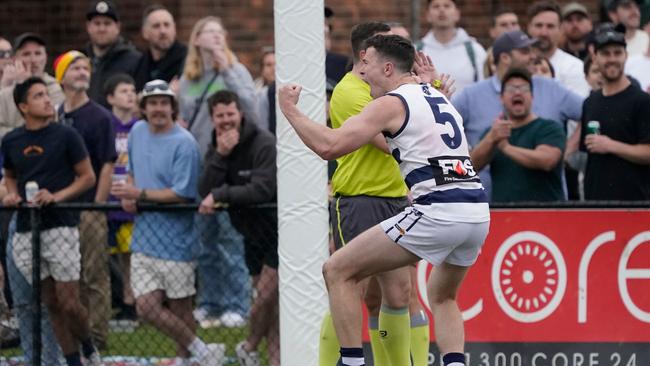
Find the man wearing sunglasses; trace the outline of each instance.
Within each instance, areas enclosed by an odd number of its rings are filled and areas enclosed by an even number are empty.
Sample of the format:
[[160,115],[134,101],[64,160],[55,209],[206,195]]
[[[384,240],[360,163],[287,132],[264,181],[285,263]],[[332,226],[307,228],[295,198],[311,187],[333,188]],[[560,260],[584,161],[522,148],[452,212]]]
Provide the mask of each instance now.
[[[16,84],[24,81],[28,78],[34,76],[41,78],[46,84],[51,101],[54,106],[60,105],[64,101],[64,96],[61,88],[55,78],[45,72],[45,68],[47,61],[46,45],[42,37],[34,33],[23,33],[14,40],[13,47],[13,60],[6,58],[6,52],[0,51],[5,57],[0,60],[0,63],[9,60],[2,70],[2,78],[0,82],[0,138],[13,129],[24,124],[24,120],[14,103],[13,98],[13,91]],[[0,41],[0,50],[11,50],[11,47],[5,48]]]
[[515,68],[508,71],[502,80],[501,95],[504,111],[494,122],[491,128],[486,132],[478,145],[472,150],[471,159],[476,169],[480,169],[487,164],[491,164],[492,192],[492,200],[496,202],[535,201],[555,201],[564,200],[562,184],[562,153],[565,147],[566,138],[563,129],[558,123],[540,118],[531,111],[533,96],[532,92],[533,84],[532,78],[528,70]]

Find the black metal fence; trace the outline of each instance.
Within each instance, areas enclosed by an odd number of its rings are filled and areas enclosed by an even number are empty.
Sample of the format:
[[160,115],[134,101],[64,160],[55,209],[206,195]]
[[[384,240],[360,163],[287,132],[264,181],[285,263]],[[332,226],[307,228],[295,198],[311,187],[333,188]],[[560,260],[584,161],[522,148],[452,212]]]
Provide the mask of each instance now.
[[[118,205],[69,203],[42,208],[25,206],[15,209],[2,208],[3,267],[5,271],[5,297],[9,305],[0,313],[0,365],[66,365],[63,355],[70,352],[70,341],[60,335],[69,328],[75,342],[72,349],[79,350],[83,358],[85,349],[79,345],[86,321],[90,337],[106,365],[238,365],[243,357],[250,365],[279,365],[279,327],[277,269],[277,214],[275,205],[221,209],[210,215],[200,215],[196,204],[158,205],[140,205],[136,216],[125,215]],[[64,216],[78,217],[79,225],[75,227],[59,227],[55,224]]]
[[[185,345],[196,336],[204,343],[216,365],[238,365],[243,357],[247,365],[279,365],[278,285],[277,280],[277,214],[275,205],[222,209],[211,215],[198,215],[196,204],[158,205],[140,205],[133,225],[131,218],[117,213],[121,208],[114,204],[81,204],[69,203],[43,208],[23,206],[17,209],[0,208],[1,256],[3,262],[6,305],[0,300],[0,365],[65,365],[61,343],[56,335],[51,305],[36,306],[57,297],[59,301],[77,298],[87,311],[91,336],[106,365],[204,365],[199,356],[188,353]],[[649,208],[650,202],[578,202],[493,204],[492,209],[548,209]],[[52,219],[63,215],[79,216],[81,222],[75,228],[50,227]],[[79,292],[67,293],[52,287],[52,277],[64,282],[80,278]],[[73,322],[82,322],[82,317],[67,318]],[[78,256],[74,255],[76,241],[79,245]]]

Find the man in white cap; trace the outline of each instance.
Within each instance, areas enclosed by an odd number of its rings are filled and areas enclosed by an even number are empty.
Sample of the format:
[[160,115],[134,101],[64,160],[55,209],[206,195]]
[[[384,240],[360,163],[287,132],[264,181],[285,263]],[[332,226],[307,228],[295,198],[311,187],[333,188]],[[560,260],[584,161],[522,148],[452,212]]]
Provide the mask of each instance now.
[[[144,212],[136,215],[134,230],[132,236],[131,283],[136,301],[136,309],[139,316],[177,343],[176,365],[191,365],[191,355],[203,366],[222,366],[224,358],[225,344],[206,344],[196,336],[196,326],[192,313],[192,298],[195,294],[195,254],[199,242],[198,233],[194,228],[194,214],[190,212]],[[123,210],[137,214],[137,203],[180,203],[193,202],[197,196],[198,179],[200,170],[200,159],[198,143],[189,132],[175,123],[178,113],[178,100],[166,81],[154,80],[144,84],[140,104],[145,120],[136,122],[128,138],[129,174],[126,182],[114,182],[110,193],[121,199]]]

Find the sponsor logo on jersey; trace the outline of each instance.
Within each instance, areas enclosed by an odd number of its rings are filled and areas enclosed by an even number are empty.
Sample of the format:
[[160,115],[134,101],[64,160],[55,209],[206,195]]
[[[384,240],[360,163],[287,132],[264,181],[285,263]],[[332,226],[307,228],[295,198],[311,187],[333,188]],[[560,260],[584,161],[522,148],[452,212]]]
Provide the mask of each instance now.
[[440,185],[463,182],[480,182],[480,178],[475,170],[469,157],[463,156],[443,156],[429,160],[433,169],[433,173],[436,185]]

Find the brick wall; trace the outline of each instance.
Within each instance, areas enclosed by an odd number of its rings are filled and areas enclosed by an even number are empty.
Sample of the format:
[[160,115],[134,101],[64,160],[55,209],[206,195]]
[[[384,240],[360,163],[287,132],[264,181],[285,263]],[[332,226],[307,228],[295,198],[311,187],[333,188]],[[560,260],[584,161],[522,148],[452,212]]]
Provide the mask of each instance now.
[[[273,45],[273,9],[271,0],[156,0],[169,8],[176,15],[179,39],[186,42],[194,22],[205,15],[214,15],[222,18],[229,33],[230,42],[244,64],[256,75],[258,71],[259,50],[264,46]],[[0,9],[0,35],[10,39],[23,32],[34,31],[43,35],[49,45],[50,61],[57,55],[68,49],[83,48],[87,40],[85,29],[85,15],[87,3],[81,0],[62,0],[52,1],[30,0],[3,0]],[[376,20],[399,21],[410,27],[411,0],[325,0],[336,13],[332,20],[333,30],[333,50],[344,54],[349,52],[348,39],[350,27],[361,21]],[[489,43],[488,30],[490,20],[489,15],[494,8],[505,5],[511,7],[520,15],[522,23],[526,23],[525,12],[530,1],[516,0],[461,0],[462,17],[461,26],[485,45]],[[141,13],[149,2],[132,0],[115,0],[122,19],[123,34],[140,48],[144,45],[140,35]],[[425,19],[426,1],[421,0],[421,35],[425,33],[427,24]],[[598,0],[586,0],[583,1],[598,20]]]

